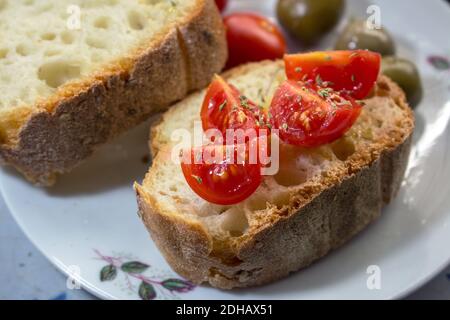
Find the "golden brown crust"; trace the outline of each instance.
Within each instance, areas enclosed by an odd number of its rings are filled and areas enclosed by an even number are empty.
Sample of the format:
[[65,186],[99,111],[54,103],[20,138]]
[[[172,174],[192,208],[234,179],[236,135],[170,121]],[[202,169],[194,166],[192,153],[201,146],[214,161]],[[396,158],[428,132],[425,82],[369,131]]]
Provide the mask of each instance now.
[[[373,146],[349,159],[346,163],[348,172],[343,176],[326,178],[321,188],[305,190],[293,196],[289,210],[278,210],[265,222],[228,244],[226,248],[215,248],[214,241],[199,223],[175,212],[169,212],[158,207],[158,201],[137,184],[135,185],[141,217],[156,244],[174,270],[188,279],[197,283],[208,283],[215,287],[227,289],[265,284],[286,276],[290,273],[306,267],[332,250],[340,247],[380,216],[381,208],[395,196],[399,188],[405,172],[411,144],[411,139],[414,128],[414,116],[407,104],[403,93],[397,85],[385,77],[380,77],[375,95],[389,95],[404,112],[405,117],[399,125],[402,129],[380,141]],[[159,166],[156,160],[154,166]]]
[[212,240],[203,226],[199,223],[192,222],[188,223],[174,215],[159,214],[153,209],[157,207],[157,201],[150,196],[138,184],[134,184],[137,196],[140,212],[145,214],[140,216],[148,230],[152,230],[151,234],[153,239],[159,248],[170,248],[170,250],[166,250],[164,256],[174,270],[182,274],[191,274],[190,280],[200,283],[207,277],[204,270],[198,269],[197,264],[185,264],[181,257],[188,259],[187,261],[198,261],[200,264],[202,259],[209,256],[212,249]]
[[52,97],[37,106],[36,110],[41,110],[22,118],[17,131],[1,137],[0,160],[5,164],[12,165],[33,182],[42,185],[52,185],[57,175],[71,170],[86,158],[91,155],[95,148],[128,129],[137,125],[153,114],[161,111],[174,102],[183,98],[189,92],[206,86],[214,73],[219,72],[226,62],[227,52],[223,26],[220,15],[213,1],[205,0],[198,0],[197,8],[186,20],[170,31],[160,35],[147,45],[139,47],[131,56],[124,58],[83,82],[67,85],[62,88]]

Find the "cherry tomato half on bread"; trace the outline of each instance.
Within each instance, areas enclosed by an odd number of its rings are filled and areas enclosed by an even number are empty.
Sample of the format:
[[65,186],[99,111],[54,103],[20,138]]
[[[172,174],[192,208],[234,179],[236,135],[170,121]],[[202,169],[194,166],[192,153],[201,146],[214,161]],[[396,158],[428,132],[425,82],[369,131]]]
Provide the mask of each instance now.
[[332,142],[341,137],[344,133],[350,129],[360,114],[362,108],[353,98],[336,93],[330,88],[316,87],[306,83],[301,83],[296,81],[286,80],[275,92],[270,108],[271,120],[273,127],[278,128],[280,139],[287,143],[303,147],[315,147]]
[[215,0],[216,4],[220,11],[221,12],[223,12],[225,9],[227,5],[228,0]]
[[366,98],[374,86],[380,72],[381,56],[380,54],[364,50],[357,50],[353,51],[342,51],[316,52],[301,54],[286,55],[284,59],[286,67],[286,73],[289,80],[304,81],[311,80],[317,82],[326,82],[329,87],[337,91],[346,90],[354,99],[362,99]]
[[207,90],[201,111],[202,126],[205,131],[209,129],[218,129],[222,133],[225,139],[227,129],[240,129],[244,130],[253,129],[257,130],[265,128],[266,118],[261,108],[240,93],[238,89],[232,85],[227,83],[224,79],[216,75]]
[[265,17],[250,13],[235,13],[225,17],[224,22],[226,29],[229,52],[229,59],[225,68],[231,68],[238,65],[249,62],[253,62],[268,59],[274,60],[282,57],[286,51],[286,43],[284,38],[278,27]]
[[[236,146],[231,147],[235,148],[234,155],[234,160],[229,158],[225,150],[225,146],[217,145],[209,145],[196,148],[189,149],[187,156],[183,155],[181,163],[181,167],[188,184],[195,193],[206,201],[216,204],[223,205],[230,205],[238,203],[244,200],[254,193],[261,183],[262,179],[261,172],[261,168],[259,164],[251,164],[246,160],[239,162],[238,153]],[[216,156],[219,161],[212,161]],[[190,158],[190,162],[185,160]]]

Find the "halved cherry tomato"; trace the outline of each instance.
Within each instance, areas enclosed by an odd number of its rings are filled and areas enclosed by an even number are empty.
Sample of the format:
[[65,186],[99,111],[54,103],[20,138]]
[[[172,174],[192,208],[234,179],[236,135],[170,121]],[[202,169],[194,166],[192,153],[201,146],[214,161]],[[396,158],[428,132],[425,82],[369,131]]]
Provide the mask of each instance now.
[[[233,146],[234,150],[234,159],[228,158],[225,146],[217,145],[210,145],[197,148],[189,149],[187,156],[182,158],[181,167],[187,182],[193,191],[202,198],[209,202],[221,205],[230,205],[238,203],[244,200],[254,193],[261,183],[262,179],[261,172],[261,166],[258,164],[251,164],[245,157],[243,162],[238,162],[238,152],[236,146]],[[220,161],[212,161],[205,156],[207,154],[214,157],[217,156]],[[219,152],[219,155],[214,153]],[[202,155],[199,159],[199,154]]]
[[249,62],[253,62],[268,59],[274,60],[282,57],[286,51],[286,41],[276,25],[266,18],[252,13],[234,13],[224,18],[224,23],[226,28],[229,53],[229,59],[225,68],[231,68],[238,65]]
[[209,129],[218,129],[226,137],[226,129],[240,129],[244,130],[252,129],[256,130],[266,128],[266,118],[261,108],[240,93],[238,89],[233,86],[220,77],[216,75],[208,88],[202,107],[201,112],[202,126],[205,131]]
[[352,97],[341,94],[337,94],[333,89],[320,87],[306,83],[301,83],[287,79],[275,92],[270,109],[271,121],[274,127],[279,129],[279,136],[285,142],[294,145],[305,147],[314,147],[329,143],[339,138],[347,131],[348,131],[357,119],[360,113],[362,108]]
[[221,12],[223,12],[225,9],[227,5],[228,0],[215,0],[216,4],[220,11]]
[[309,80],[327,84],[331,88],[337,91],[345,90],[349,94],[356,99],[362,99],[366,98],[374,86],[380,71],[381,55],[377,53],[364,50],[356,50],[354,51],[342,51],[316,52],[301,54],[286,55],[284,58],[286,67],[286,72],[288,79],[299,81],[307,81]]

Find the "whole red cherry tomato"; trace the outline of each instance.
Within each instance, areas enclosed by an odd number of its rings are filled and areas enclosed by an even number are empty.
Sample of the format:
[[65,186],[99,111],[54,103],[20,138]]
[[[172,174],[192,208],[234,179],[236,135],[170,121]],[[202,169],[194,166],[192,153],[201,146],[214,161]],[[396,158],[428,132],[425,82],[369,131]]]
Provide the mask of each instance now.
[[352,97],[341,94],[337,94],[333,89],[320,87],[287,79],[275,92],[270,108],[271,120],[273,127],[279,129],[279,135],[282,140],[287,143],[303,147],[315,147],[332,142],[341,137],[344,133],[350,129],[359,116],[362,108]]
[[[235,146],[234,159],[230,159],[225,150],[225,146],[219,145],[210,145],[188,150],[187,158],[183,155],[181,165],[182,171],[188,184],[195,193],[206,201],[216,204],[223,205],[229,205],[236,204],[244,200],[254,193],[261,183],[262,179],[261,172],[261,166],[258,164],[251,164],[245,156],[243,162],[238,161],[237,149]],[[214,158],[217,156],[218,161],[212,161],[207,159],[206,154]]]
[[223,12],[225,9],[227,5],[228,0],[215,0],[216,4],[220,11],[221,12]]
[[304,81],[311,80],[317,82],[326,82],[329,87],[337,91],[345,90],[355,99],[365,99],[374,86],[380,72],[381,56],[380,54],[364,50],[356,50],[354,51],[343,51],[315,52],[299,54],[286,55],[284,59],[286,67],[286,72],[288,79],[298,81]]
[[224,22],[226,29],[229,52],[229,59],[225,68],[231,68],[238,65],[249,62],[253,62],[268,59],[274,60],[282,57],[286,51],[286,43],[282,34],[276,25],[266,18],[252,13],[235,13],[225,17]]

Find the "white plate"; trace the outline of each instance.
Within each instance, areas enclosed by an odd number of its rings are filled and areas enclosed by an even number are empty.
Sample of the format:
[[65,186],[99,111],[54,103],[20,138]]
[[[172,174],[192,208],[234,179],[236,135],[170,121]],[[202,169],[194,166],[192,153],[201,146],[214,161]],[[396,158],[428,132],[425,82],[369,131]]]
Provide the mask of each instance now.
[[[450,29],[450,9],[442,1],[374,1],[381,7],[382,23],[393,32],[401,48],[400,54],[414,60],[420,68],[425,85],[425,99],[417,110],[417,129],[405,182],[397,199],[385,209],[382,217],[348,244],[308,268],[274,284],[258,288],[226,292],[207,287],[193,287],[187,282],[166,280],[179,278],[168,266],[156,248],[136,215],[137,207],[131,186],[133,181],[143,177],[147,169],[142,160],[147,152],[148,123],[122,137],[118,141],[103,148],[85,164],[72,173],[61,178],[56,186],[48,190],[33,187],[12,171],[4,169],[0,172],[0,183],[3,196],[12,213],[27,235],[52,262],[65,273],[72,272],[87,290],[100,297],[111,299],[139,299],[139,286],[144,282],[150,285],[141,288],[141,295],[148,298],[217,299],[312,299],[331,298],[381,299],[402,297],[428,280],[450,262],[450,192],[449,141],[450,97],[449,70],[440,70],[428,61],[430,56],[450,56],[448,33]],[[231,10],[242,8],[259,11],[273,17],[273,1],[247,0],[232,0]],[[368,278],[367,269],[373,265],[378,266],[381,273],[381,290],[369,290],[366,284]],[[367,5],[360,1],[350,1],[347,14],[364,16]],[[146,265],[125,265],[125,272],[119,266],[131,261],[140,261]],[[322,45],[328,47],[333,35]],[[99,280],[102,273],[105,281]]]

